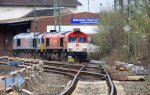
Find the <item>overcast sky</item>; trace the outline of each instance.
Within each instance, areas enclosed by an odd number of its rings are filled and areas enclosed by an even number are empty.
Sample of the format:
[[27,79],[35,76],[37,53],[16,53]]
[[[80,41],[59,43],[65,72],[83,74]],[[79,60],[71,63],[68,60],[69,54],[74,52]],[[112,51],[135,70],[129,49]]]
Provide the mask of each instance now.
[[[89,0],[89,12],[99,12],[101,10],[109,10],[113,8],[113,1],[115,0]],[[77,10],[79,11],[77,12],[88,12],[88,0],[78,0],[81,4],[82,2],[82,6],[79,6]],[[101,4],[103,5],[100,5]]]

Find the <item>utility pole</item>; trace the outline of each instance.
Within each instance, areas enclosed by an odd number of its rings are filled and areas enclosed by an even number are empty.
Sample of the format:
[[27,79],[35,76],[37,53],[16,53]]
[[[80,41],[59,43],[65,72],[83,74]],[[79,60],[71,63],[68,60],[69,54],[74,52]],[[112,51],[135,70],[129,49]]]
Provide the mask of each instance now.
[[130,12],[130,4],[131,4],[130,0],[128,0],[128,20],[130,20],[130,15],[131,17]]
[[[127,38],[127,59],[129,63],[130,48],[130,41],[129,43],[130,39],[129,30],[128,32],[127,35],[128,33]],[[130,8],[131,8],[130,4],[131,4],[130,0],[128,0],[128,21],[127,19],[128,23],[128,26],[131,18],[130,15],[131,17],[130,12]]]
[[34,41],[33,39],[34,43],[33,41],[34,45],[33,48],[34,46],[34,60],[35,58],[36,50],[35,43],[36,45],[35,33],[37,32],[37,28],[36,17],[36,0],[34,0]]
[[[139,30],[139,23],[138,16],[139,18],[138,14],[139,16],[138,12],[139,4],[139,0],[135,0],[135,8],[136,16],[135,14],[136,18],[136,20],[137,26],[136,24],[137,28],[136,26],[136,32],[140,31]],[[137,55],[137,37],[135,32],[135,61],[136,63]],[[138,34],[137,33],[137,35],[138,35]]]
[[117,0],[114,0],[114,10],[116,10],[117,6]]
[[88,1],[88,13],[89,11],[89,0]]
[[59,25],[59,31],[61,31],[61,0],[54,0],[54,25],[55,23],[54,28],[56,31],[57,23],[57,15],[59,18],[59,23],[58,21]]
[[100,12],[102,12],[102,3],[100,3]]
[[59,33],[61,30],[61,0],[59,0]]
[[56,18],[57,14],[56,16],[57,10],[57,4],[56,0],[54,0],[54,22],[55,26],[54,24],[54,30],[56,30],[56,26],[57,20],[56,22],[57,19]]

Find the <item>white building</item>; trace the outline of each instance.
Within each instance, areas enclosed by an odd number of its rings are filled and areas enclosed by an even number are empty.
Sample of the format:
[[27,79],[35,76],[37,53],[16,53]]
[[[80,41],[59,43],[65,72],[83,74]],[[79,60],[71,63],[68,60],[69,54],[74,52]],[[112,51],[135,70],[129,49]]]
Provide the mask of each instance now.
[[[18,18],[22,17],[30,12],[34,10],[34,0],[0,0],[0,20],[4,20],[9,19]],[[81,6],[81,3],[76,0],[62,0],[61,5],[62,8],[66,8],[73,12],[76,12],[77,8],[77,6]],[[36,2],[36,8],[37,10],[44,9],[52,9],[54,8],[53,4],[54,6],[54,0],[35,0]]]

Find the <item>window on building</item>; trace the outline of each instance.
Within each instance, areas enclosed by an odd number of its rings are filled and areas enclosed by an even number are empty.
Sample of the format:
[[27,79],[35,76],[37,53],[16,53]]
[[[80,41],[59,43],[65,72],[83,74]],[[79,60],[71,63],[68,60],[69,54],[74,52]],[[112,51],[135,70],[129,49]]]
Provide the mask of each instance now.
[[20,47],[21,45],[21,39],[17,39],[17,47]]

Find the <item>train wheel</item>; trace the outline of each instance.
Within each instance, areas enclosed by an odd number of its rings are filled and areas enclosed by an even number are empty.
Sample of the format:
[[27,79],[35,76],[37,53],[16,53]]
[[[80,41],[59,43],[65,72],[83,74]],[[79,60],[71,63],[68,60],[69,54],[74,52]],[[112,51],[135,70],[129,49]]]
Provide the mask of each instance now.
[[15,51],[13,51],[13,56],[17,56],[17,52]]
[[51,60],[55,60],[55,55],[53,53],[51,56]]
[[65,61],[66,63],[67,59],[66,54],[65,53],[61,53],[60,59],[61,57],[61,61]]

